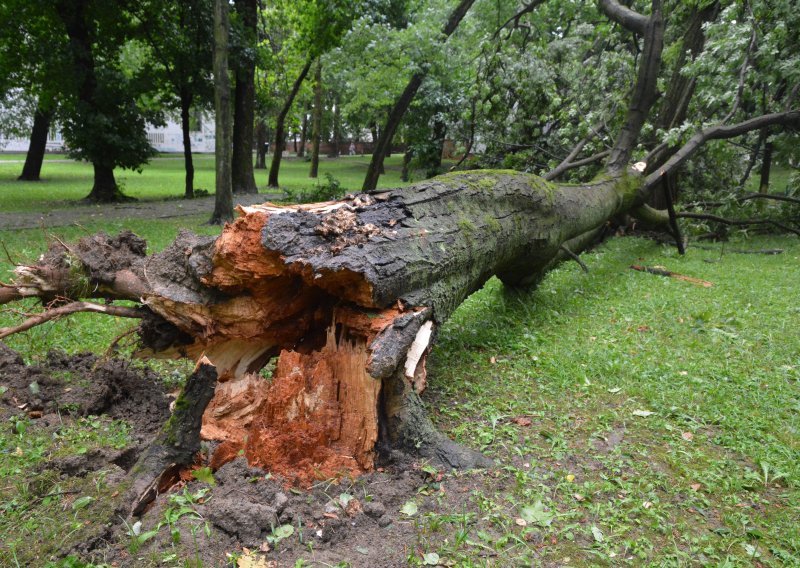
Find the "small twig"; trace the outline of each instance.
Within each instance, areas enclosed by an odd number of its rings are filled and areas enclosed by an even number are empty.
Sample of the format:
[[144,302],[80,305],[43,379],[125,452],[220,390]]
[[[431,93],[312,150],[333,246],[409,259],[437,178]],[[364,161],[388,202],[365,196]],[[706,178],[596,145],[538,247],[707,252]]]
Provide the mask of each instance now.
[[19,332],[25,331],[34,327],[70,314],[81,312],[91,312],[107,314],[119,317],[138,318],[142,318],[143,314],[140,309],[109,305],[101,305],[88,302],[82,302],[78,301],[57,308],[53,308],[29,318],[17,326],[13,326],[4,328],[0,328],[0,339]]
[[587,265],[582,261],[578,255],[573,252],[564,244],[560,245],[560,249],[566,253],[571,259],[578,263],[581,268],[585,273],[589,273],[589,269]]
[[692,277],[669,271],[663,268],[649,267],[638,265],[631,265],[630,268],[638,271],[661,276],[673,278],[708,288],[713,286],[713,283],[708,281]]
[[9,262],[10,263],[15,266],[20,266],[18,265],[20,264],[13,260],[5,244],[5,242],[0,240],[0,245],[2,245],[2,247]]
[[105,352],[105,357],[110,357],[113,353],[114,350],[116,350],[117,346],[121,340],[137,332],[138,328],[133,328],[118,335],[111,343]]

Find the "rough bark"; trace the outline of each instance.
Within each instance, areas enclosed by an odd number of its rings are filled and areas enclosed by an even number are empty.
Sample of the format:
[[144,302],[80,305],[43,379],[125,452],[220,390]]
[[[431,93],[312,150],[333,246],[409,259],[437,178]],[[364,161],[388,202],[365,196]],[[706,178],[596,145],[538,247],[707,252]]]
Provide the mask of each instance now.
[[[384,158],[390,150],[394,135],[423,81],[427,72],[419,71],[412,75],[407,85],[396,101],[389,114],[386,124],[382,130],[373,149],[373,153],[362,188],[365,191],[373,191],[377,186],[378,180],[383,170]],[[442,30],[443,42],[453,34],[464,17],[471,7],[475,0],[461,0],[449,17]]]
[[287,98],[276,119],[275,140],[272,163],[270,168],[268,180],[268,186],[274,188],[279,187],[279,174],[286,134],[285,131],[285,120],[293,104],[299,90],[311,67],[312,60],[308,59],[295,81]]
[[180,97],[181,111],[181,123],[185,171],[185,185],[184,198],[189,199],[194,198],[194,170],[191,143],[190,128],[190,114],[193,97],[189,89],[183,88]]
[[[534,175],[505,171],[479,171],[446,175],[404,189],[354,196],[338,202],[288,207],[265,205],[240,208],[241,216],[216,239],[182,233],[166,251],[147,257],[142,240],[132,234],[88,237],[71,246],[55,244],[37,265],[17,268],[15,284],[0,286],[0,304],[27,296],[134,300],[146,308],[140,332],[143,356],[209,358],[221,381],[204,417],[203,436],[221,442],[211,462],[216,467],[242,453],[251,461],[304,486],[321,477],[360,473],[373,468],[378,450],[399,449],[429,458],[451,468],[486,465],[486,459],[449,441],[430,424],[418,394],[426,384],[426,359],[438,329],[463,300],[495,274],[509,287],[533,285],[569,250],[580,252],[611,217],[631,207],[642,180],[636,171],[582,185],[553,185]],[[271,382],[257,373],[274,356],[279,357]]]
[[322,69],[321,60],[318,58],[315,70],[314,95],[314,104],[312,118],[312,140],[311,161],[309,173],[310,178],[318,178],[320,145],[322,132],[321,132],[323,108],[323,102]]
[[203,415],[214,394],[217,375],[215,368],[206,361],[201,361],[193,373],[188,379],[182,393],[175,402],[175,408],[172,415],[151,444],[139,459],[131,471],[132,481],[129,492],[133,515],[140,515],[160,492],[166,491],[176,482],[180,469],[193,463],[201,447],[200,433]]
[[33,125],[30,137],[29,146],[22,172],[17,179],[21,181],[39,181],[45,153],[50,124],[53,115],[52,111],[45,109],[40,102],[37,107],[34,117]]
[[215,192],[215,208],[210,220],[210,224],[221,224],[233,218],[232,182],[231,171],[231,147],[230,86],[228,72],[228,45],[229,25],[228,4],[226,0],[215,0],[214,7],[214,74],[216,138],[215,143],[215,167],[216,171]]
[[[232,149],[231,167],[232,171],[232,192],[239,194],[258,194],[254,174],[252,153],[255,116],[255,55],[243,55],[239,57],[235,72],[235,79]],[[248,49],[256,50],[258,0],[236,0],[235,7],[241,17],[245,34],[249,40]]]

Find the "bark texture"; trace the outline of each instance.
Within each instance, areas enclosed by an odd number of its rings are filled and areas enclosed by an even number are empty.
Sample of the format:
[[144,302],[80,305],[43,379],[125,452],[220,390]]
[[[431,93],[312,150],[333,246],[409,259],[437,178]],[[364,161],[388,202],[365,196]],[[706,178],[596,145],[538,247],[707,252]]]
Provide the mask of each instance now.
[[215,0],[214,7],[214,77],[216,134],[215,141],[215,207],[209,222],[213,224],[220,224],[233,219],[231,159],[232,146],[231,141],[232,132],[230,106],[230,88],[228,72],[228,48],[229,22],[228,5],[226,0]]
[[258,0],[236,0],[235,7],[241,18],[247,42],[247,49],[242,49],[238,59],[235,74],[236,78],[234,100],[232,166],[232,193],[251,194],[258,193],[254,175],[252,150],[253,145],[255,114],[255,55],[244,52],[255,51],[257,43],[257,22]]

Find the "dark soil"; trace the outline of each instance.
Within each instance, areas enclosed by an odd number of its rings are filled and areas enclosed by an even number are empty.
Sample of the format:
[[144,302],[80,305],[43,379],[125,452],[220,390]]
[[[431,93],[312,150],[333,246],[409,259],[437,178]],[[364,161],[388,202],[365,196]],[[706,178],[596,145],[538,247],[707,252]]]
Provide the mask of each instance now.
[[[260,469],[251,467],[240,457],[214,472],[215,486],[194,479],[187,470],[181,482],[159,497],[140,519],[120,520],[127,503],[116,503],[106,509],[108,517],[95,519],[96,529],[84,539],[60,550],[59,557],[72,556],[113,566],[158,566],[165,555],[175,554],[178,559],[203,561],[201,566],[232,566],[231,557],[252,551],[258,567],[292,566],[301,558],[315,565],[385,568],[407,566],[409,555],[419,557],[415,521],[427,512],[456,513],[469,509],[469,493],[488,481],[483,475],[434,476],[401,454],[386,457],[378,471],[353,479],[327,480],[301,491]],[[124,495],[130,469],[169,416],[170,399],[154,372],[132,367],[129,362],[86,354],[70,356],[52,351],[43,364],[26,366],[20,356],[0,342],[0,383],[8,389],[0,399],[0,421],[7,421],[12,414],[32,417],[31,427],[54,431],[63,422],[87,415],[106,415],[130,423],[132,442],[125,450],[93,449],[83,454],[52,459],[45,467],[65,477],[83,477],[103,469],[115,472],[104,479],[118,501]],[[129,532],[137,520],[141,521],[141,533],[157,529],[157,534],[136,548]],[[293,534],[275,543],[274,530],[283,525],[292,525]],[[400,512],[405,503],[413,499],[420,509],[414,517]],[[188,507],[171,527],[166,521],[182,506]],[[449,527],[435,538],[448,539]],[[205,447],[204,456],[211,455],[213,448]],[[187,504],[186,496],[195,495]]]
[[[299,558],[308,562],[303,566],[348,566],[354,568],[394,568],[408,565],[409,556],[418,556],[416,520],[428,512],[457,513],[464,511],[471,491],[484,484],[482,475],[448,476],[438,482],[416,464],[401,460],[357,479],[322,482],[306,491],[289,488],[282,481],[249,466],[243,457],[223,465],[214,475],[217,484],[211,488],[205,483],[192,481],[172,489],[171,495],[192,495],[205,488],[210,489],[203,498],[192,506],[199,516],[186,515],[178,525],[180,533],[177,538],[165,527],[134,554],[119,544],[102,552],[102,558],[120,566],[137,565],[166,550],[175,549],[180,558],[199,559],[203,566],[224,566],[235,555],[248,551],[264,564],[251,564],[260,567],[293,567]],[[142,531],[152,530],[178,507],[163,494],[156,504],[142,517]],[[293,535],[276,542],[270,542],[274,530],[283,525],[292,525]],[[401,513],[404,503],[414,500],[420,508],[414,517]],[[433,540],[451,537],[448,527]],[[119,542],[125,545],[127,537],[121,536]]]
[[91,451],[85,454],[63,458],[48,466],[69,475],[83,475],[112,463],[127,471],[134,464],[139,452],[149,443],[170,414],[169,407],[170,401],[158,376],[151,371],[132,367],[129,362],[117,359],[106,359],[90,353],[69,356],[57,351],[50,352],[43,364],[27,366],[16,352],[0,342],[0,383],[8,389],[0,399],[0,423],[13,415],[27,415],[40,427],[46,427],[78,417],[93,415],[104,415],[125,421],[132,427],[130,448],[120,451]]

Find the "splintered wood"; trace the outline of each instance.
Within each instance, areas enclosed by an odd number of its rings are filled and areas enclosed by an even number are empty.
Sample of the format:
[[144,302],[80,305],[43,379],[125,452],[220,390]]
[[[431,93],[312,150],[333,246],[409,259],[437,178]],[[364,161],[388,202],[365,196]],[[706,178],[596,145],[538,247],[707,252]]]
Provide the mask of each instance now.
[[256,465],[283,476],[290,482],[306,486],[317,480],[346,475],[357,475],[373,469],[375,444],[378,437],[378,401],[381,383],[366,372],[368,356],[367,337],[356,334],[343,324],[334,322],[328,327],[325,345],[320,350],[303,353],[292,350],[282,350],[272,379],[252,374],[222,384],[204,416],[202,435],[205,439],[223,440],[212,457],[212,467],[216,468],[239,455],[244,455],[251,465]]

